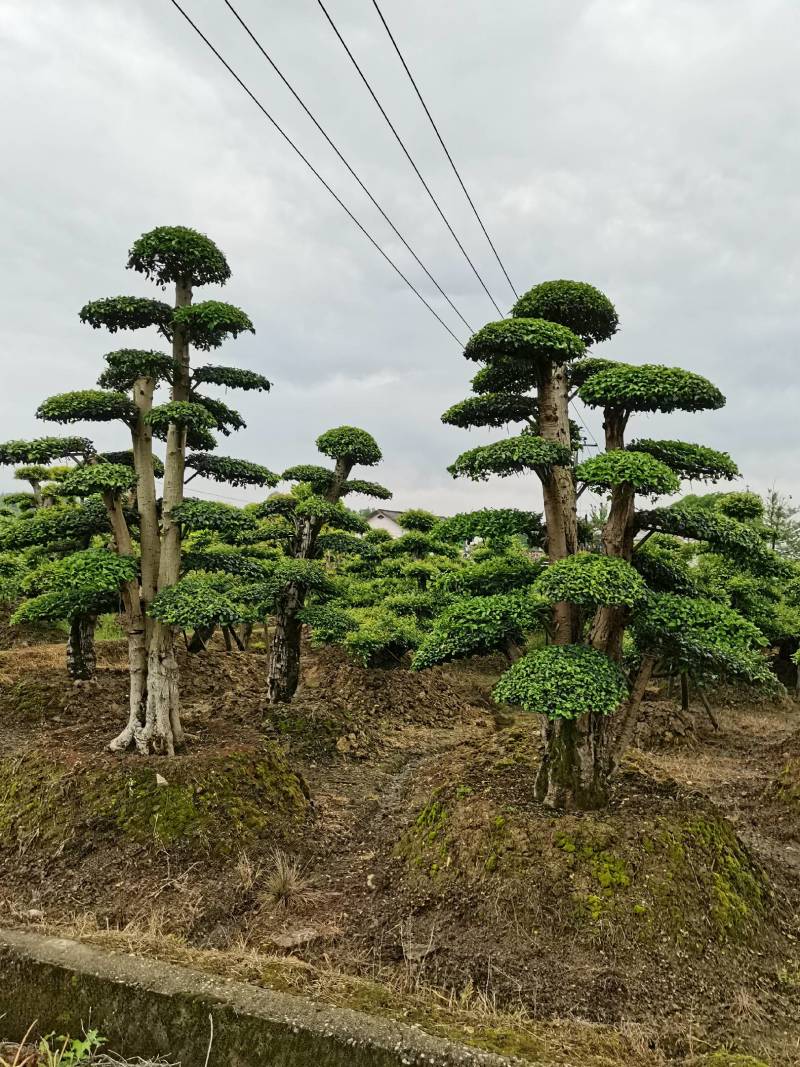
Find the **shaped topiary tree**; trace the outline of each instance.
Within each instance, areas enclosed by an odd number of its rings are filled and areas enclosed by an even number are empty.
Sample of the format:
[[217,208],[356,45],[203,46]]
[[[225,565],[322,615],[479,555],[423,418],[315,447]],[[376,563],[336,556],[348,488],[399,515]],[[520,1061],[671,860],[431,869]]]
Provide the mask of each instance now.
[[314,465],[300,465],[284,470],[282,478],[298,483],[291,493],[273,496],[260,508],[259,515],[276,519],[274,534],[282,545],[286,556],[295,562],[294,571],[286,571],[286,580],[278,585],[271,598],[275,624],[270,646],[267,679],[267,699],[270,704],[291,701],[299,683],[303,611],[308,593],[317,580],[319,563],[312,568],[300,561],[315,561],[324,551],[324,544],[318,544],[323,529],[336,533],[364,533],[367,528],[366,520],[344,507],[341,501],[349,493],[360,493],[386,499],[391,494],[381,486],[349,477],[355,465],[374,466],[383,458],[373,436],[360,428],[343,426],[326,431],[315,441],[319,452],[335,461],[332,468]]
[[[157,598],[178,581],[181,564],[181,511],[187,468],[202,476],[242,484],[276,485],[277,477],[258,465],[206,455],[216,444],[212,430],[226,435],[244,425],[239,413],[202,391],[207,385],[264,391],[270,384],[261,374],[226,366],[191,366],[191,348],[208,351],[254,327],[242,310],[214,299],[193,303],[194,289],[205,284],[225,284],[231,274],[223,253],[206,236],[185,227],[159,227],[136,240],[129,254],[128,267],[174,293],[173,303],[138,297],[107,297],[87,304],[80,312],[82,322],[111,331],[155,328],[171,343],[171,353],[126,348],[108,354],[98,389],[57,395],[42,403],[36,415],[58,423],[122,421],[130,433],[132,466],[121,462],[85,465],[71,488],[78,495],[102,494],[118,553],[125,557],[134,553],[121,498],[128,492],[134,498],[140,539],[140,573],[138,585],[124,593],[131,676],[129,720],[123,732],[110,744],[115,750],[134,745],[142,752],[161,752],[172,755],[182,740],[177,663],[174,648],[176,625],[170,613],[151,610]],[[162,501],[157,502],[153,437],[166,441]],[[168,387],[168,401],[154,404],[155,390],[161,385]]]
[[[586,283],[555,281],[536,286],[517,301],[510,319],[487,325],[469,340],[464,355],[485,365],[472,380],[481,402],[468,401],[445,412],[445,421],[463,426],[523,422],[520,435],[463,453],[450,467],[451,474],[481,480],[489,476],[534,472],[542,484],[549,569],[533,584],[533,592],[552,606],[552,646],[530,652],[515,663],[497,685],[497,698],[543,714],[544,755],[536,779],[536,795],[551,807],[598,807],[607,803],[610,781],[632,733],[644,689],[658,660],[671,654],[657,645],[657,628],[640,627],[630,685],[621,664],[624,629],[652,604],[653,594],[632,562],[637,531],[668,528],[675,515],[665,519],[636,515],[635,497],[676,493],[683,478],[727,479],[739,473],[728,455],[678,441],[646,441],[626,448],[625,435],[630,416],[637,412],[701,411],[721,407],[725,400],[719,390],[704,378],[678,368],[651,365],[635,366],[584,356],[587,344],[609,339],[619,326],[616,311],[605,295]],[[733,615],[711,633],[698,624],[684,650],[699,658],[715,656],[729,672],[760,673],[756,643],[751,633],[745,650],[737,641]],[[584,403],[602,409],[606,451],[576,466],[576,440],[569,421],[570,390],[578,390]],[[611,497],[602,531],[602,557],[578,552],[577,497],[581,485]],[[738,652],[727,656],[718,652],[727,640]]]
[[[97,615],[104,605],[116,606],[105,576],[87,566],[72,572],[77,595],[70,599],[65,578],[68,571],[55,565],[59,562],[67,563],[72,553],[88,549],[94,535],[108,532],[102,508],[76,506],[63,486],[74,466],[96,458],[91,440],[80,437],[48,437],[25,441],[10,441],[0,445],[0,464],[15,465],[15,477],[30,484],[31,494],[14,494],[16,516],[0,533],[0,544],[27,555],[24,577],[20,576],[16,589],[20,597],[53,584],[60,587],[60,596],[38,597],[35,604],[28,600],[12,617],[12,621],[66,621],[69,627],[66,654],[67,671],[71,678],[87,680],[94,676],[96,662],[94,636]],[[98,585],[93,585],[93,573],[98,577]]]

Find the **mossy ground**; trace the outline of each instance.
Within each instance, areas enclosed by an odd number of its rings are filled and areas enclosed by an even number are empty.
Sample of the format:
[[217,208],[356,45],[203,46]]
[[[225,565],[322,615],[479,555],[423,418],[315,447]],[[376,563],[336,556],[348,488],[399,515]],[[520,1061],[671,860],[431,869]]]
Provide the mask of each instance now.
[[[311,659],[311,672],[291,708],[264,709],[261,655],[210,654],[187,662],[182,686],[189,752],[175,760],[108,755],[102,748],[124,720],[125,666],[108,644],[97,683],[73,687],[64,678],[61,651],[19,654],[15,673],[6,652],[0,658],[0,763],[0,921],[48,922],[52,929],[115,931],[147,951],[182,960],[184,952],[236,976],[399,1017],[480,1047],[575,1067],[690,1063],[698,1067],[742,1067],[727,1048],[777,1067],[792,1064],[785,1034],[800,1033],[800,912],[796,882],[786,877],[784,840],[765,852],[763,833],[778,805],[789,834],[794,808],[769,785],[795,752],[768,753],[754,771],[753,730],[785,730],[786,718],[736,711],[743,728],[740,749],[728,722],[718,738],[699,735],[691,749],[639,753],[605,813],[551,815],[531,795],[539,738],[536,721],[493,713],[484,700],[492,679],[479,663],[434,678],[354,669],[327,655]],[[276,847],[286,852],[307,886],[288,907],[270,901]],[[275,937],[311,931],[280,960]],[[353,729],[369,739],[356,753],[336,746]]]

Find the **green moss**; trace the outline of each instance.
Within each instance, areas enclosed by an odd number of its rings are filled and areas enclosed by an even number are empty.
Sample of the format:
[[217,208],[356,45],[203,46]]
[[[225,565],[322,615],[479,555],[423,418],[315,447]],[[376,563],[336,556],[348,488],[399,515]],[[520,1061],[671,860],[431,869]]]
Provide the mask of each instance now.
[[[308,805],[301,782],[289,767],[280,749],[268,743],[261,752],[232,754],[214,758],[178,758],[173,761],[134,759],[121,763],[100,759],[93,766],[59,764],[46,753],[30,752],[18,760],[0,760],[0,848],[31,848],[55,851],[66,843],[86,837],[93,844],[102,838],[223,853],[232,853],[300,817]],[[167,784],[158,785],[156,772],[167,778]]]
[[800,805],[800,760],[789,760],[782,769],[777,780],[775,793],[778,799],[793,806]]
[[24,678],[8,687],[4,687],[0,704],[0,712],[4,721],[11,722],[44,722],[49,714],[63,710],[64,702],[64,686],[57,690],[35,678]]

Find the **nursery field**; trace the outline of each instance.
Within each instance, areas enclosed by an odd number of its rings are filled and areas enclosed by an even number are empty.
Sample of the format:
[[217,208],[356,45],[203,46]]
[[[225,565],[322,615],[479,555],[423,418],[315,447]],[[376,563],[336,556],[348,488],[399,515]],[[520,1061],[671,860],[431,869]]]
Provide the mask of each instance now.
[[0,652],[0,923],[59,933],[414,1022],[424,1029],[487,1049],[556,1064],[592,1065],[682,1063],[790,1065],[800,1061],[800,717],[789,698],[757,701],[728,689],[713,700],[717,731],[699,704],[686,713],[655,684],[647,691],[640,728],[609,806],[600,812],[554,813],[533,799],[533,778],[541,747],[538,721],[492,702],[490,692],[506,661],[489,655],[421,673],[357,667],[338,649],[306,650],[299,693],[291,705],[269,705],[263,697],[264,648],[230,654],[212,641],[207,652],[181,659],[186,752],[177,760],[102,752],[127,700],[125,642],[99,642],[95,680],[69,682],[60,645],[36,644]]

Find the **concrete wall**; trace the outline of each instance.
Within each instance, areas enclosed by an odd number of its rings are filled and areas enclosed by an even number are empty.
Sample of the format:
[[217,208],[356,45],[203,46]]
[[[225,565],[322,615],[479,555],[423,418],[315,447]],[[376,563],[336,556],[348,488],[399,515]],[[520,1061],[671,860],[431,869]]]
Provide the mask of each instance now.
[[110,1049],[128,1057],[162,1055],[187,1067],[204,1067],[212,1017],[215,1030],[209,1067],[397,1067],[424,1064],[428,1067],[508,1067],[515,1061],[462,1047],[429,1036],[410,1026],[207,975],[161,962],[106,951],[82,943],[15,930],[0,930],[0,1037],[19,1039],[35,1019],[38,1031],[80,1035],[83,1026],[95,1026],[108,1040]]

